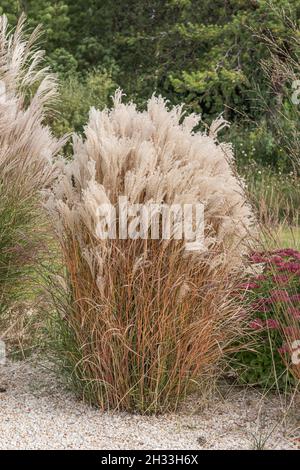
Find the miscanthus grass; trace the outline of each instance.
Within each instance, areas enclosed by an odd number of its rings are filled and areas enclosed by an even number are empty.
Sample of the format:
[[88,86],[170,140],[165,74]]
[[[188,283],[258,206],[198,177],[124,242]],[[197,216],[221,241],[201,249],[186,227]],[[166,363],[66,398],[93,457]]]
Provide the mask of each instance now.
[[56,83],[54,78],[42,64],[44,54],[35,46],[39,35],[39,28],[28,36],[24,29],[25,18],[22,16],[14,30],[9,30],[6,15],[0,17],[0,313],[1,337],[4,333],[3,321],[10,318],[10,311],[19,301],[27,297],[28,281],[43,241],[43,221],[40,208],[40,192],[48,187],[55,177],[55,168],[52,160],[61,147],[63,141],[56,141],[48,127],[43,124],[44,119],[50,110],[50,106],[56,94]]
[[[120,90],[115,95],[112,109],[91,110],[89,122],[85,129],[85,139],[74,137],[74,160],[62,164],[61,177],[49,196],[47,207],[62,250],[66,273],[56,284],[48,284],[58,315],[56,319],[56,348],[66,372],[81,397],[103,409],[124,410],[153,413],[176,409],[181,399],[199,383],[212,381],[216,376],[225,353],[229,350],[240,329],[241,308],[231,294],[236,284],[235,276],[242,267],[253,223],[251,210],[246,200],[241,182],[235,175],[231,145],[217,143],[217,130],[227,124],[221,119],[214,122],[208,132],[192,132],[200,118],[196,116],[184,117],[180,106],[168,110],[166,102],[161,98],[151,97],[144,112],[138,112],[133,103],[124,104]],[[131,203],[181,204],[199,202],[204,204],[205,226],[205,250],[187,251],[185,240],[133,239],[102,239],[97,236],[97,209],[101,203],[116,204],[119,196],[126,196]]]

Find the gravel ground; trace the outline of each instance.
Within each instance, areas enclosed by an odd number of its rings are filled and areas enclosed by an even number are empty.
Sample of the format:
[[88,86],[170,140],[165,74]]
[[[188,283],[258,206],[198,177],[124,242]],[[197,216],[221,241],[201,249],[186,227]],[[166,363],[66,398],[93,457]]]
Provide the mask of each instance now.
[[299,442],[300,408],[295,402],[287,417],[282,410],[287,408],[277,396],[262,397],[256,390],[224,387],[216,397],[213,406],[201,411],[197,397],[190,398],[179,413],[165,415],[158,417],[146,417],[122,413],[103,413],[80,402],[58,382],[55,376],[45,365],[36,363],[31,360],[0,365],[0,449],[173,449],[250,449],[255,447],[255,441],[263,440],[270,434],[264,448],[287,449],[297,448]]

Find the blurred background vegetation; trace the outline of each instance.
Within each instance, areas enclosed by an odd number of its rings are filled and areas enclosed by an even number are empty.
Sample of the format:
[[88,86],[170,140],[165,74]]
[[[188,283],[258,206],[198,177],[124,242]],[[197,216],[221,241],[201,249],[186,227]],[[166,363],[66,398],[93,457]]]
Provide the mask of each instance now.
[[167,97],[172,104],[185,102],[187,112],[200,113],[207,124],[221,113],[231,122],[231,127],[221,138],[231,141],[235,147],[238,168],[245,177],[260,215],[274,222],[277,216],[295,226],[298,213],[300,196],[297,146],[291,149],[291,144],[299,134],[299,107],[291,102],[292,82],[290,74],[281,73],[275,62],[284,63],[287,56],[299,62],[299,37],[300,0],[214,0],[47,0],[0,0],[0,14],[6,13],[13,26],[22,11],[27,14],[30,29],[41,23],[44,31],[42,42],[50,66],[59,75],[61,96],[57,112],[50,123],[57,135],[75,130],[81,132],[87,119],[90,106],[103,107],[109,103],[112,92],[118,85],[125,91],[128,100],[134,99],[141,108],[153,92]]

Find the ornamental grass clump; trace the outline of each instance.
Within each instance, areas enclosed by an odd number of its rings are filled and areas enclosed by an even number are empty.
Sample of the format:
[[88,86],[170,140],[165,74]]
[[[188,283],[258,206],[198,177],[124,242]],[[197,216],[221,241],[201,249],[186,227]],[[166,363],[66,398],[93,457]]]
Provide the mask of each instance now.
[[20,289],[24,300],[28,276],[41,243],[41,231],[42,223],[39,205],[40,191],[48,187],[54,177],[55,172],[52,159],[61,147],[62,142],[58,142],[43,123],[48,107],[57,92],[54,78],[41,65],[43,53],[36,48],[35,42],[39,35],[39,30],[35,30],[27,39],[24,30],[24,16],[20,19],[14,31],[9,31],[6,16],[0,16],[0,23],[0,324],[8,313],[15,301],[19,299]]
[[[85,139],[74,137],[74,159],[63,164],[61,177],[49,197],[47,206],[62,248],[67,274],[52,291],[52,296],[59,313],[56,346],[69,377],[83,398],[103,409],[129,410],[144,413],[155,413],[176,409],[180,400],[195,386],[216,376],[221,360],[236,338],[240,325],[240,307],[231,294],[248,242],[252,224],[251,210],[246,202],[243,190],[231,167],[233,157],[231,147],[217,142],[216,133],[225,123],[222,119],[213,123],[209,132],[192,132],[200,119],[196,116],[184,117],[180,106],[169,110],[162,97],[149,99],[145,112],[139,112],[133,103],[124,104],[118,90],[112,109],[101,111],[91,109],[89,122],[85,129]],[[169,239],[151,238],[149,231],[143,238],[100,237],[98,229],[99,217],[98,208],[104,203],[117,207],[119,196],[126,197],[130,204],[182,204],[200,202],[204,205],[204,245],[189,251],[185,239],[176,239],[173,231]],[[116,209],[117,226],[124,214]]]

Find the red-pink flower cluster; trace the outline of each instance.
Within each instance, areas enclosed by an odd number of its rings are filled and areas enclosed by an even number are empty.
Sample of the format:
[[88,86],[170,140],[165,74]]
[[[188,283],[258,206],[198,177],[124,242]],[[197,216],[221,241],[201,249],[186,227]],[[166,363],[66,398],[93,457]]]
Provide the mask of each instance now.
[[285,290],[281,290],[275,289],[271,291],[271,297],[270,297],[272,302],[286,302],[290,301],[290,297],[287,291]]
[[[300,323],[299,328],[289,324],[289,319],[300,320],[300,278],[300,261],[300,253],[296,250],[288,248],[271,252],[257,253],[253,253],[250,258],[253,263],[263,263],[264,267],[263,272],[247,282],[243,283],[240,287],[249,293],[253,301],[250,306],[252,312],[258,315],[265,314],[265,318],[256,318],[249,323],[250,328],[256,330],[269,329],[278,330],[284,335],[289,338],[293,338],[300,337]],[[269,316],[275,315],[278,320]],[[283,346],[279,352],[284,352]]]
[[300,319],[300,308],[298,308],[294,306],[290,307],[288,307],[287,312],[292,315],[295,319]]
[[249,328],[256,330],[259,330],[264,328],[273,329],[278,329],[280,326],[279,322],[275,319],[269,318],[271,319],[263,320],[259,318],[257,318],[249,323]]

